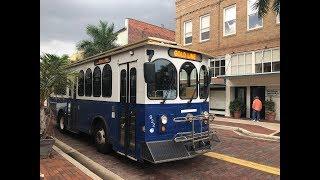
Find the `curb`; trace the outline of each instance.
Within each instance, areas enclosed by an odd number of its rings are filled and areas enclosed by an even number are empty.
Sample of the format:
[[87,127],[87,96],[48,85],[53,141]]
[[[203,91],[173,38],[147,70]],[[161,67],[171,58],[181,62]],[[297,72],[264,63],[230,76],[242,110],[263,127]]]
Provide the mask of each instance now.
[[52,148],[59,154],[69,162],[79,169],[80,170],[85,174],[95,180],[101,180],[103,179],[99,177],[91,171],[85,167],[77,161],[65,153],[59,148],[56,146],[54,144]]
[[258,133],[254,133],[246,130],[242,128],[230,126],[220,125],[212,124],[211,126],[214,128],[228,130],[233,131],[240,135],[245,136],[247,136],[260,139],[275,141],[280,142],[280,137],[276,136],[262,134]]
[[65,153],[67,154],[80,163],[94,173],[103,179],[122,180],[124,179],[114,173],[87,157],[76,150],[67,145],[56,138],[55,139],[55,145],[59,148]]

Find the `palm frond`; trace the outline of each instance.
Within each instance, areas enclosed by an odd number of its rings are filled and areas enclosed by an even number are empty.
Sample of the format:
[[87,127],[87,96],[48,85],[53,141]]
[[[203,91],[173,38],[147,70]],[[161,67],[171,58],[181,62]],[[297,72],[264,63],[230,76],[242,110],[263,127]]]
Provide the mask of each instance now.
[[267,13],[269,10],[269,8],[270,0],[256,0],[258,1],[254,4],[254,8],[258,9],[258,16],[259,18],[263,18]]
[[273,11],[275,11],[277,15],[280,14],[280,0],[274,0],[272,7]]
[[115,47],[116,47],[115,42],[117,38],[117,34],[114,30],[114,24],[107,24],[109,23],[101,20],[100,20],[98,25],[97,26],[93,25],[88,25],[86,28],[86,32],[89,36],[91,40],[84,40],[80,41],[77,45],[77,49],[79,50],[83,50],[84,52],[84,57],[88,57],[111,49]]

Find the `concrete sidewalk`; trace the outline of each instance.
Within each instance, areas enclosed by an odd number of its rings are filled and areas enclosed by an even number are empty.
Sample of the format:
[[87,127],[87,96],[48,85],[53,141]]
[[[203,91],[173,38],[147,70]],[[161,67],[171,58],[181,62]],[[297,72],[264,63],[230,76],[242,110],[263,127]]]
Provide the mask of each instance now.
[[235,119],[233,118],[216,116],[211,126],[214,128],[229,130],[235,131],[237,133],[241,135],[250,136],[252,137],[266,139],[271,140],[280,141],[280,136],[274,136],[277,135],[280,131],[280,123],[259,122],[254,122],[250,120],[242,119]]
[[262,122],[254,122],[250,120],[242,119],[237,119],[225,117],[216,116],[214,120],[214,121],[229,122],[234,123],[238,123],[252,125],[263,127],[271,130],[278,131],[279,133],[280,129],[280,123],[276,123]]

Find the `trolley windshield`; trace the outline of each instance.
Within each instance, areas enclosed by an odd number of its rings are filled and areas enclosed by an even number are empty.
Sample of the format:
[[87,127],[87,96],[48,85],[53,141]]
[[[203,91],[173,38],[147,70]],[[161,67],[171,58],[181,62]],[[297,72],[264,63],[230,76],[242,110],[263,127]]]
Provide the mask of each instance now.
[[160,59],[154,60],[155,68],[155,82],[153,83],[148,83],[147,88],[147,94],[149,99],[153,100],[174,99],[177,97],[177,71],[173,63],[166,59]]

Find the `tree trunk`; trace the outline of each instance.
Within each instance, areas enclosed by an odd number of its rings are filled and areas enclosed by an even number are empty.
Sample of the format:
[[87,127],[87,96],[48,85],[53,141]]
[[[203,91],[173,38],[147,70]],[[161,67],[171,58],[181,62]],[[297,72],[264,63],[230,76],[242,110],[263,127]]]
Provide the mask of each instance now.
[[40,134],[44,134],[44,133],[46,129],[46,119],[47,119],[44,108],[42,105],[40,108]]

